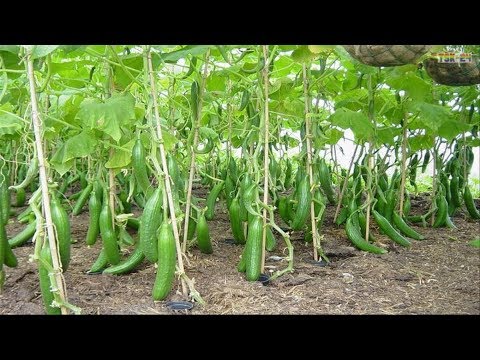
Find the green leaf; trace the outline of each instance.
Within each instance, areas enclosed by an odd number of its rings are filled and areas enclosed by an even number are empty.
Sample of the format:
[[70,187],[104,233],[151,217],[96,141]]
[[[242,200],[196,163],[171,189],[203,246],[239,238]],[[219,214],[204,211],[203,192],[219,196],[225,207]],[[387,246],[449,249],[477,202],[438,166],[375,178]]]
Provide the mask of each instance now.
[[35,59],[43,57],[49,54],[55,50],[60,46],[58,45],[39,45],[35,46],[32,52],[32,59]]
[[329,53],[334,50],[335,46],[333,45],[309,45],[308,47],[309,51],[315,54],[318,54],[323,52],[325,53]]
[[168,131],[166,131],[165,128],[162,132],[162,136],[164,141],[164,146],[166,151],[173,151],[175,147],[175,145],[179,142],[177,138]]
[[453,140],[457,135],[465,131],[466,131],[470,130],[471,126],[462,122],[455,120],[447,120],[440,125],[438,129],[438,135],[448,140],[449,141]]
[[97,129],[112,137],[116,141],[120,140],[122,135],[121,128],[122,125],[132,124],[135,117],[135,100],[132,95],[128,94],[124,95],[115,95],[105,101],[105,103],[95,102],[83,102],[76,116],[83,128],[90,129]]
[[302,45],[295,49],[291,55],[292,59],[296,62],[302,63],[304,62],[308,62],[316,58],[317,54],[311,52],[307,46]]
[[422,101],[426,99],[427,95],[431,94],[431,85],[427,82],[412,72],[407,72],[405,74],[389,78],[387,76],[386,82],[388,85],[397,90],[404,90],[411,99],[419,101]]
[[18,54],[19,50],[20,47],[16,45],[0,45],[0,51],[6,51],[16,55]]
[[12,112],[13,106],[9,103],[0,106],[0,138],[5,135],[18,135],[23,128],[23,124],[22,120],[15,116],[3,111],[7,111]]
[[209,91],[217,91],[224,92],[226,87],[225,82],[226,84],[226,77],[220,76],[219,76],[215,73],[213,73],[207,78],[206,83],[206,89]]
[[433,148],[435,140],[434,136],[430,134],[427,134],[423,135],[418,135],[413,137],[409,137],[408,139],[408,143],[412,152],[416,152],[423,149],[429,149]]
[[373,135],[373,126],[366,115],[360,112],[356,112],[343,108],[337,110],[334,114],[330,116],[330,120],[332,124],[340,127],[344,129],[350,128],[354,134],[355,138],[359,139],[366,140]]
[[174,51],[167,53],[162,53],[160,56],[164,62],[169,63],[176,63],[180,59],[187,57],[189,55],[196,55],[196,56],[204,54],[209,48],[214,48],[214,45],[209,46],[201,45],[188,45],[179,50]]
[[116,148],[118,147],[113,148],[113,153],[111,158],[105,163],[105,167],[109,169],[125,168],[130,164],[131,160],[132,150],[136,140],[132,139],[124,145],[122,145],[122,149]]
[[378,141],[381,143],[379,144],[395,145],[395,139],[394,141],[395,136],[401,135],[401,131],[402,132],[400,128],[390,127],[379,127],[376,132]]
[[69,138],[68,140],[57,149],[51,160],[51,164],[55,169],[61,175],[68,171],[73,164],[74,159],[90,155],[94,150],[98,140],[88,131],[82,131],[82,132]]
[[418,112],[419,116],[413,122],[412,120],[412,125],[419,125],[419,128],[428,128],[436,132],[442,123],[452,118],[452,114],[449,108],[438,105],[428,103],[420,102],[412,102],[408,107],[411,112]]
[[[325,131],[325,135],[326,135],[328,139],[326,144],[333,145],[337,144],[339,140],[343,138],[344,134],[345,133],[335,128],[330,128]],[[316,140],[320,138],[315,138],[315,141],[318,141]]]

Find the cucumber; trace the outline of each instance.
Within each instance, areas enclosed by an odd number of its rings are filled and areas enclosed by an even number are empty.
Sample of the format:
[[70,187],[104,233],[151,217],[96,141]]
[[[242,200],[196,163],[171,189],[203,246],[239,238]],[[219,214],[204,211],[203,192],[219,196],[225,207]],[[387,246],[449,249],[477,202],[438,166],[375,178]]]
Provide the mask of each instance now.
[[424,236],[417,232],[409,226],[397,212],[393,212],[392,219],[393,217],[393,222],[395,225],[404,235],[416,240],[423,240]]
[[279,195],[278,198],[278,211],[281,218],[288,226],[290,223],[289,211],[288,206],[289,198],[284,196]]
[[208,224],[203,211],[200,211],[197,221],[197,241],[198,247],[202,253],[209,254],[213,252],[209,231]]
[[140,220],[136,218],[129,218],[127,221],[127,227],[128,227],[135,230],[139,230],[140,224]]
[[224,189],[227,207],[227,209],[229,209],[231,205],[232,201],[235,196],[236,186],[230,174],[227,174],[226,178],[225,179]]
[[12,249],[20,246],[24,244],[30,239],[33,237],[36,231],[36,221],[32,221],[34,222],[29,223],[22,231],[18,233],[12,238],[8,240],[9,243]]
[[270,252],[275,250],[277,244],[276,239],[274,235],[270,226],[268,226],[266,230],[266,250]]
[[233,237],[237,244],[245,244],[246,241],[243,229],[243,223],[241,217],[241,209],[240,204],[238,198],[234,198],[230,206],[229,211],[230,221]]
[[156,262],[158,259],[158,255],[157,232],[162,222],[162,215],[163,195],[162,190],[159,186],[153,193],[146,203],[140,222],[139,235],[139,240],[140,246],[147,259],[152,262]]
[[206,203],[207,209],[205,213],[205,218],[208,220],[212,220],[214,217],[215,204],[216,200],[220,193],[223,188],[225,181],[222,180],[216,184],[212,189],[208,196],[207,195]]
[[292,222],[291,226],[293,230],[299,230],[303,228],[310,211],[311,196],[310,187],[308,176],[304,176],[301,180],[297,187],[296,192],[296,196],[297,204],[294,218]]
[[436,200],[437,210],[435,220],[433,226],[434,227],[441,227],[446,225],[447,218],[448,214],[448,204],[446,199],[444,195],[439,195],[441,196],[437,196]]
[[480,213],[476,208],[474,200],[468,185],[465,187],[463,196],[466,207],[468,212],[473,219],[480,219]]
[[33,182],[32,181],[38,173],[38,160],[37,156],[34,156],[31,161],[29,167],[23,180],[19,185],[11,186],[10,189],[12,189],[18,192],[18,190],[23,189],[23,190],[29,185]]
[[141,264],[145,257],[140,246],[138,244],[135,249],[126,260],[123,261],[116,265],[106,268],[103,273],[116,275],[128,273],[134,270],[137,266]]
[[105,253],[109,263],[116,266],[120,261],[120,253],[117,241],[117,238],[113,223],[112,221],[113,215],[110,208],[108,198],[108,193],[105,188],[104,193],[104,197],[102,207],[99,218],[99,227]]
[[377,223],[382,231],[392,240],[398,244],[402,246],[407,247],[411,246],[411,244],[408,240],[395,230],[395,228],[391,225],[389,221],[375,210],[373,210],[373,215]]
[[49,272],[46,266],[41,262],[44,261],[52,266],[51,254],[47,243],[39,254],[41,259],[38,264],[39,282],[43,301],[45,309],[47,315],[61,315],[61,311],[60,308],[51,306],[54,300],[54,295],[51,290],[52,286],[50,279]]
[[[8,178],[6,175],[2,176],[2,170],[0,169],[0,222],[2,222],[5,226],[8,222],[8,221],[10,214],[10,194],[8,188]],[[6,173],[5,169],[3,172]],[[1,167],[1,161],[0,163],[0,167]]]
[[[363,212],[364,211],[360,211],[359,213],[358,211],[358,218],[362,236],[363,237],[365,233],[366,235],[366,217]],[[369,237],[368,241],[373,243],[374,242],[376,241],[375,237],[373,236],[372,231],[369,231]]]
[[319,174],[320,184],[322,189],[327,197],[328,200],[330,204],[336,204],[335,193],[333,189],[331,179],[331,175],[327,165],[324,159],[320,159],[319,170]]
[[459,178],[457,172],[458,171],[454,171],[452,175],[452,179],[450,181],[450,194],[453,205],[457,208],[461,206],[461,202],[459,192]]
[[152,292],[153,299],[158,301],[166,298],[171,290],[175,276],[176,254],[176,248],[172,225],[164,221],[160,227],[158,238],[158,260],[157,264],[158,266],[155,281]]
[[153,193],[150,183],[147,172],[146,161],[146,157],[145,150],[141,141],[140,137],[138,137],[132,150],[132,160],[133,174],[136,180],[136,181],[144,195],[148,198]]
[[93,189],[93,183],[89,183],[81,192],[81,193],[73,209],[72,214],[76,216],[80,214],[90,195]]
[[15,202],[14,206],[16,207],[20,207],[25,205],[26,199],[26,192],[24,188],[19,188],[16,192]]
[[99,224],[100,214],[102,210],[102,201],[98,198],[96,190],[91,192],[89,202],[89,226],[87,231],[86,240],[86,244],[89,246],[93,245],[96,241],[100,232],[100,226]]
[[68,215],[54,192],[52,192],[51,197],[51,210],[52,220],[55,227],[57,236],[59,253],[62,266],[62,271],[65,272],[67,271],[70,261],[71,243],[71,230]]
[[190,215],[189,222],[187,232],[187,240],[192,240],[194,237],[196,232],[197,222],[196,224],[196,219],[191,216]]
[[92,265],[90,269],[87,273],[98,273],[96,272],[102,271],[107,267],[108,263],[108,261],[105,250],[103,247],[97,257],[96,261]]
[[5,260],[6,249],[8,244],[7,238],[6,227],[0,220],[0,270],[2,273],[2,277],[0,280],[0,293],[3,287],[4,278],[3,267]]
[[263,220],[261,216],[253,216],[252,220],[249,222],[248,231],[247,241],[246,246],[246,279],[249,281],[254,281],[258,280],[261,272],[262,250],[262,240],[263,224]]
[[346,232],[349,239],[355,246],[361,250],[377,254],[383,254],[387,253],[387,250],[376,246],[364,240],[360,231],[359,227],[354,222],[354,215],[350,215],[347,220],[346,225]]
[[238,111],[242,111],[245,109],[249,102],[250,97],[250,93],[248,89],[245,89],[243,92],[241,100],[241,103],[239,108]]

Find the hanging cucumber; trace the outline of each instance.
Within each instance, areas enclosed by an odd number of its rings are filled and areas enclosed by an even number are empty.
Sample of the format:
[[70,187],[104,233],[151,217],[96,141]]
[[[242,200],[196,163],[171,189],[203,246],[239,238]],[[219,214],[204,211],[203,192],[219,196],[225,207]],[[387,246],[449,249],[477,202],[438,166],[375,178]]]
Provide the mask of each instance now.
[[21,207],[25,205],[26,199],[26,192],[24,188],[21,188],[16,191],[15,201],[14,206],[17,207]]
[[69,219],[67,213],[61,204],[54,191],[51,195],[51,210],[52,220],[56,230],[58,243],[59,252],[62,266],[63,273],[67,271],[70,262],[71,242],[71,231]]
[[258,280],[261,272],[262,250],[262,240],[263,224],[263,220],[261,216],[253,216],[253,219],[249,223],[248,229],[248,233],[246,245],[246,279],[249,281],[254,281]]
[[202,253],[209,254],[213,252],[207,221],[205,217],[204,211],[200,211],[198,215],[197,224],[197,241],[198,247]]
[[120,262],[120,253],[118,245],[116,233],[112,221],[113,215],[110,208],[108,198],[108,191],[104,190],[104,197],[102,207],[99,218],[99,225],[100,233],[103,243],[103,247],[105,251],[105,254],[110,264],[115,265]]
[[346,225],[346,232],[349,239],[355,246],[361,250],[377,254],[383,254],[387,253],[387,250],[376,246],[364,240],[360,231],[358,224],[355,224],[354,217],[356,215],[350,215],[347,220]]
[[139,240],[140,246],[147,259],[151,262],[156,262],[158,259],[158,247],[157,240],[158,242],[157,232],[162,222],[162,215],[163,195],[162,190],[159,186],[153,193],[146,203],[140,222],[139,235]]
[[208,220],[212,220],[214,217],[215,206],[216,200],[223,188],[225,181],[222,180],[216,184],[212,189],[207,197],[206,202],[207,209],[205,213],[205,218]]
[[398,230],[406,236],[413,239],[418,240],[423,240],[424,236],[420,234],[410,227],[397,212],[393,212],[392,218],[394,223]]
[[90,183],[83,189],[73,209],[72,214],[76,216],[80,214],[90,195],[93,189],[93,183]]
[[90,246],[95,243],[100,232],[99,222],[100,214],[102,210],[102,201],[98,199],[96,191],[92,191],[90,195],[89,204],[89,226],[87,232],[86,240],[86,244]]
[[146,161],[146,157],[145,150],[141,141],[140,137],[138,137],[132,150],[132,160],[133,174],[140,188],[145,196],[150,197],[153,191],[151,187],[147,172]]
[[24,179],[23,180],[19,185],[11,186],[10,189],[17,191],[21,189],[24,189],[31,184],[33,180],[38,174],[38,160],[37,156],[33,156],[26,174]]
[[402,246],[407,247],[411,246],[411,243],[405,238],[394,228],[393,227],[388,220],[375,210],[372,210],[373,214],[376,221],[382,231],[392,240],[398,244]]
[[229,209],[230,222],[232,231],[233,237],[237,244],[245,244],[246,241],[243,229],[243,223],[241,217],[241,207],[238,198],[234,198]]
[[176,248],[172,225],[166,222],[166,219],[160,227],[158,235],[158,257],[156,277],[152,292],[153,299],[157,301],[165,299],[171,290],[175,276],[176,254]]
[[309,181],[308,176],[304,176],[301,180],[299,184],[297,184],[296,193],[297,206],[296,207],[295,216],[292,222],[291,226],[293,230],[298,230],[302,229],[310,212],[311,194],[310,189],[310,185]]
[[327,165],[324,159],[320,159],[319,170],[319,176],[321,187],[327,197],[328,200],[330,204],[336,204],[335,193],[332,186],[331,175]]
[[87,273],[97,273],[104,270],[108,265],[109,262],[104,248],[103,247],[98,255],[96,260],[92,265],[90,269]]
[[[39,278],[39,282],[43,301],[47,315],[60,315],[61,311],[59,307],[53,307],[52,303],[54,300],[54,295],[51,290],[52,286],[50,279],[49,273],[48,266],[52,267],[52,263],[51,256],[48,244],[45,244],[48,246],[44,246],[40,253],[40,259],[38,264]],[[45,263],[49,264],[46,267]]]

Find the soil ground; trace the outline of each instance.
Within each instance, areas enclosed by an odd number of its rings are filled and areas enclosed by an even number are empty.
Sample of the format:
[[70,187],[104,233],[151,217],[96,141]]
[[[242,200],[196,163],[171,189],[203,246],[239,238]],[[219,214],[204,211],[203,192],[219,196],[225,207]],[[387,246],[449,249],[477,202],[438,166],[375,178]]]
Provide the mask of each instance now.
[[[190,314],[480,314],[480,249],[467,244],[480,234],[480,222],[472,220],[461,211],[452,219],[458,228],[453,230],[446,228],[436,229],[416,227],[427,239],[413,242],[412,247],[408,249],[398,246],[374,229],[374,233],[380,244],[390,251],[383,256],[357,251],[347,239],[344,228],[333,225],[333,207],[329,206],[324,226],[322,246],[331,263],[324,267],[311,264],[312,251],[311,244],[303,243],[303,233],[292,233],[295,256],[294,272],[283,276],[265,286],[258,282],[249,282],[235,269],[243,247],[230,243],[232,237],[224,202],[217,203],[216,218],[209,223],[214,252],[210,255],[201,254],[194,246],[189,252],[186,272],[195,282],[195,286],[206,302],[205,306],[195,305]],[[155,276],[155,266],[145,261],[132,273],[120,276],[86,274],[101,249],[101,240],[89,249],[84,242],[88,224],[88,211],[71,219],[73,240],[71,264],[65,278],[70,302],[82,309],[82,314],[172,314],[166,306],[167,301],[181,299],[179,281],[175,282],[173,290],[165,301],[154,302],[150,296]],[[33,244],[14,249],[19,261],[18,268],[7,268],[4,290],[0,297],[0,314],[44,314],[39,288],[36,265],[28,260],[33,251]],[[277,249],[267,255],[267,269],[273,271],[286,267],[286,261],[277,258],[286,256],[286,248],[279,238]],[[412,213],[423,213],[428,202],[424,196],[412,200]],[[22,229],[24,225],[12,221],[7,228],[9,238]],[[125,248],[125,256],[133,250]]]

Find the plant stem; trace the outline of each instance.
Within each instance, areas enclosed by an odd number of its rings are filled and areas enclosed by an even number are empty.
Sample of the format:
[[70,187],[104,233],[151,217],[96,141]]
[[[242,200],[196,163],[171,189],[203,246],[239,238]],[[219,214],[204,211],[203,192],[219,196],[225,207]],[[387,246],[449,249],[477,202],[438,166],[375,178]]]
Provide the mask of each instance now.
[[404,114],[403,124],[402,141],[401,148],[402,148],[401,171],[401,180],[399,192],[398,196],[400,200],[399,209],[399,214],[401,218],[403,216],[404,194],[405,190],[406,172],[406,157],[407,133],[408,115],[406,111]]
[[196,155],[193,149],[197,147],[198,143],[198,136],[199,138],[198,130],[200,126],[201,115],[203,102],[203,97],[205,86],[206,79],[208,75],[208,63],[210,52],[210,50],[207,50],[204,60],[204,69],[199,90],[198,99],[197,114],[193,114],[193,118],[192,122],[194,129],[194,134],[192,147],[190,150],[190,166],[186,200],[184,228],[183,236],[182,247],[183,252],[185,252],[187,243],[188,233],[188,227],[190,219],[190,215],[192,194],[193,181],[195,173],[195,163]]
[[36,95],[36,88],[31,50],[27,50],[27,56],[26,60],[27,66],[27,74],[29,81],[30,95],[31,99],[33,128],[37,153],[39,169],[39,178],[42,196],[42,205],[44,210],[46,223],[49,247],[51,253],[55,284],[52,284],[54,288],[58,289],[58,294],[61,300],[60,308],[62,314],[68,314],[67,307],[63,304],[67,303],[67,295],[60,260],[58,249],[58,242],[53,225],[50,203],[50,198],[48,190],[48,184],[46,168],[49,164],[45,158],[42,143],[43,135],[42,123],[39,114],[38,105]]
[[[263,89],[264,91],[264,120],[261,125],[263,125],[263,131],[264,137],[263,141],[264,155],[264,186],[263,203],[268,205],[269,173],[269,108],[268,104],[269,98],[269,74],[268,51],[268,45],[262,45],[263,55],[266,60],[265,66],[262,71],[264,83]],[[266,230],[267,218],[267,211],[264,207],[263,212],[262,252],[261,271],[264,274],[265,258]]]

